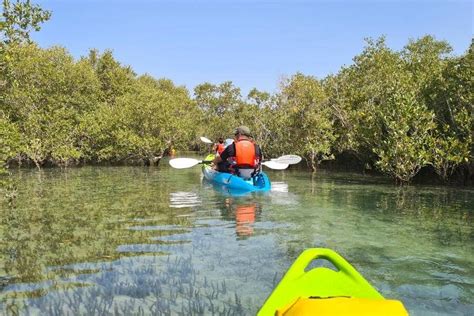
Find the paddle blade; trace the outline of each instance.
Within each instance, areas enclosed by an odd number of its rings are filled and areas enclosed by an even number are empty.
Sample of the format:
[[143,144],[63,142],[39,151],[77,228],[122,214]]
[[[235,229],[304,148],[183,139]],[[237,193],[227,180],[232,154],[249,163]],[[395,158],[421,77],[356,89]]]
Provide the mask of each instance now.
[[174,168],[179,169],[189,168],[199,164],[200,161],[196,159],[188,158],[177,158],[169,160],[169,164]]
[[298,164],[302,159],[300,156],[296,155],[286,155],[270,160],[272,161],[284,164]]
[[271,169],[278,170],[283,170],[287,168],[288,168],[289,164],[285,164],[278,162],[271,160],[273,161],[266,161],[261,164]]
[[205,143],[210,144],[214,143],[209,139],[205,137],[200,137],[200,140]]
[[224,143],[225,148],[226,147],[232,144],[234,141],[233,139],[226,139]]

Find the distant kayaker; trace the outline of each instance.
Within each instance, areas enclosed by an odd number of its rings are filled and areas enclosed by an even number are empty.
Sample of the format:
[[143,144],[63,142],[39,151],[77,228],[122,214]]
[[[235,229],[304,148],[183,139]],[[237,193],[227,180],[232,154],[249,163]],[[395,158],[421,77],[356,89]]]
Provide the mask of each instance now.
[[224,140],[221,136],[218,140],[218,142],[214,144],[213,151],[220,155],[224,150],[225,148]]
[[262,159],[262,153],[260,147],[252,140],[250,129],[246,126],[238,126],[234,132],[234,143],[226,147],[224,151],[220,155],[216,156],[213,162],[219,171],[234,173],[245,179],[249,179],[260,170],[260,163]]

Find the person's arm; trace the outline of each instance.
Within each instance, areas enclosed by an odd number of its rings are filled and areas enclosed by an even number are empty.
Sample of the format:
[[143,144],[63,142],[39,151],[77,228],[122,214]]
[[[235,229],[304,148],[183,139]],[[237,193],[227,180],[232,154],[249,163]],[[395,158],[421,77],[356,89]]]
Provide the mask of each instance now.
[[223,160],[220,155],[216,155],[213,161],[212,162],[213,164],[217,164],[223,161]]
[[220,155],[216,155],[213,161],[214,164],[221,163],[219,162],[226,161],[229,156],[230,152],[230,147],[232,146],[229,146],[224,149],[224,150]]
[[262,162],[263,158],[263,154],[261,149],[260,146],[256,145],[256,152],[257,158],[258,158],[260,163]]
[[213,162],[216,163],[222,162],[223,161],[227,161],[228,158],[236,156],[235,155],[235,144],[230,144],[232,145],[227,146],[221,154],[216,156],[216,157]]
[[256,172],[260,172],[262,168],[262,165],[261,165],[263,157],[261,149],[259,145],[255,144],[255,151],[256,157],[258,161],[258,164],[255,169],[256,169]]

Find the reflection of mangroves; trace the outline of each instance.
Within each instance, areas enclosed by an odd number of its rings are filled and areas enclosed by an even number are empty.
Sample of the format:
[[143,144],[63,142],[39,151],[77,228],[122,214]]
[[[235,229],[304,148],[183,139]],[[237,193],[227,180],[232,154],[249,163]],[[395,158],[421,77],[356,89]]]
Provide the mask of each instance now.
[[301,192],[301,196],[318,196],[318,203],[321,208],[330,207],[337,207],[348,212],[372,212],[376,218],[381,218],[397,216],[400,225],[412,225],[432,231],[440,243],[447,245],[451,243],[469,243],[474,235],[473,212],[465,211],[472,209],[472,189],[459,190],[455,188],[437,187],[419,187],[413,186],[395,187],[384,178],[343,173],[326,176],[321,173],[311,178],[311,185],[307,187],[305,191]]
[[[121,167],[119,173],[117,168],[92,168],[74,169],[64,172],[57,170],[41,174],[36,177],[18,175],[24,179],[15,208],[1,205],[0,212],[0,276],[5,276],[6,283],[35,282],[60,277],[64,272],[59,269],[45,269],[49,267],[56,267],[85,262],[111,261],[124,256],[134,256],[143,252],[119,252],[118,247],[122,245],[161,244],[168,242],[151,238],[182,233],[182,229],[191,225],[187,218],[175,216],[187,211],[168,207],[167,202],[171,188],[164,186],[157,190],[151,190],[149,174],[133,168]],[[177,229],[158,229],[167,225],[176,225]],[[142,226],[152,227],[160,224],[157,229],[138,229]]]

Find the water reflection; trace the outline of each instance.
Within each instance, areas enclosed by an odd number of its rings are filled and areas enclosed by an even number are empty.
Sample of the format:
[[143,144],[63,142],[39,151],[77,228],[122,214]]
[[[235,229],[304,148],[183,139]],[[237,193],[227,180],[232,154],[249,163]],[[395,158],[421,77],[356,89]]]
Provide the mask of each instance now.
[[245,236],[249,236],[253,234],[253,224],[255,221],[257,206],[256,202],[251,204],[241,205],[237,206],[235,211],[236,223],[236,231],[237,235],[241,237]]
[[236,198],[228,197],[223,202],[223,214],[224,218],[229,219],[235,221],[235,231],[237,236],[242,238],[251,236],[254,232],[254,224],[256,220],[257,214],[261,214],[261,206],[255,201],[242,201]]
[[170,204],[169,206],[173,208],[183,208],[199,206],[201,204],[201,200],[197,193],[195,192],[173,192],[171,193],[170,194]]
[[258,309],[290,264],[303,249],[317,246],[330,247],[341,253],[385,296],[403,300],[412,315],[431,313],[470,314],[474,292],[474,259],[473,190],[433,187],[409,187],[400,189],[372,177],[320,173],[312,178],[304,172],[271,173],[273,188],[268,194],[234,194],[216,189],[207,183],[200,183],[200,172],[136,168],[82,168],[65,171],[45,170],[38,174],[34,171],[18,174],[20,185],[17,203],[12,207],[2,205],[0,216],[0,314],[186,314],[255,314]]
[[276,181],[272,182],[272,186],[271,191],[274,192],[287,193],[288,191],[288,184],[285,182],[277,181],[279,182]]

